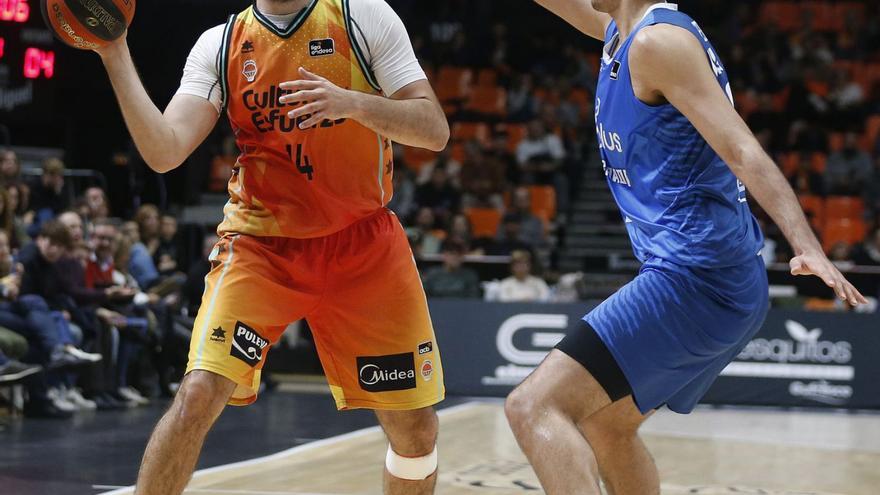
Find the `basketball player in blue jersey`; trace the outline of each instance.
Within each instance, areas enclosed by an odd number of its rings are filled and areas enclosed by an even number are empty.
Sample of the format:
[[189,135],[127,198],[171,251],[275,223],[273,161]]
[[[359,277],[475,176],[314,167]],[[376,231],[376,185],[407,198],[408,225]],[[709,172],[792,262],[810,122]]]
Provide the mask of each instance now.
[[816,275],[852,306],[866,301],[825,256],[785,178],[761,147],[734,108],[726,70],[699,25],[672,4],[641,0],[536,0],[586,34],[605,42],[595,106],[600,151],[609,186],[620,208],[637,257],[644,263],[638,276],[584,318],[534,372],[509,397],[505,409],[518,442],[527,455],[548,495],[600,494],[600,477],[611,495],[659,494],[659,472],[636,431],[652,411],[664,405],[678,413],[689,413],[714,380],[760,328],[768,310],[768,286],[764,264],[758,254],[764,239],[746,201],[746,188],[778,224],[795,252],[790,271],[795,275]]

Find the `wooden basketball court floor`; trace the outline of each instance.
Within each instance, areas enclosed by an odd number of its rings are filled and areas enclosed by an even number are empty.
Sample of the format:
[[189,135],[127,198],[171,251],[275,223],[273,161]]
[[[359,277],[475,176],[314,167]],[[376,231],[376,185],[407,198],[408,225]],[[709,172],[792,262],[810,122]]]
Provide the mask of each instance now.
[[[660,468],[664,495],[711,495],[734,494],[771,495],[880,495],[880,416],[824,412],[791,412],[745,409],[706,409],[684,416],[662,410],[648,421],[641,431]],[[198,471],[185,493],[195,495],[306,495],[381,494],[381,466],[386,446],[379,428],[373,427],[306,444],[269,456]],[[477,401],[441,410],[439,495],[492,495],[542,493],[536,478],[516,444],[506,422],[501,401]],[[132,494],[132,488],[95,485],[107,495]],[[344,415],[327,419],[343,421]]]

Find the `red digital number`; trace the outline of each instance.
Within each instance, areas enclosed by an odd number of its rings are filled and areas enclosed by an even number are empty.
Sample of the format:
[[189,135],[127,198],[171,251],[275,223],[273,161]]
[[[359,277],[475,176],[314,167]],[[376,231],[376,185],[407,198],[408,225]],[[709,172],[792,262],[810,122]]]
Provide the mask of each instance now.
[[0,20],[5,21],[11,21],[20,23],[24,23],[29,20],[30,12],[30,7],[27,0],[0,0]]
[[43,76],[47,79],[51,79],[54,75],[55,52],[51,51],[44,51],[30,46],[25,52],[25,56],[23,72],[24,76],[29,79],[36,79]]
[[5,51],[5,39],[1,37],[0,38],[0,57],[1,59],[4,55]]

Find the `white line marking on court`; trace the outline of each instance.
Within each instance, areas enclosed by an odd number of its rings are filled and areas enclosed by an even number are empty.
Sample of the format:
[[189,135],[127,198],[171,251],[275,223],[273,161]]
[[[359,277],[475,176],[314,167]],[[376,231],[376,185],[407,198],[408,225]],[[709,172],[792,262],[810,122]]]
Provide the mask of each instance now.
[[[382,431],[378,425],[301,445],[270,455],[233,463],[217,466],[196,471],[191,479],[195,480],[204,476],[234,469],[276,460],[295,454],[320,448],[337,443],[365,436]],[[221,493],[238,494],[242,493],[254,495],[345,495],[328,493],[323,494],[294,492],[278,492],[230,491],[219,489],[188,489],[184,492],[197,493]],[[442,409],[437,412],[438,416],[443,416],[478,407],[478,402],[469,402],[462,404]],[[95,489],[112,488],[112,491],[104,492],[98,495],[127,495],[132,493],[134,486],[123,487],[103,485],[94,485]]]

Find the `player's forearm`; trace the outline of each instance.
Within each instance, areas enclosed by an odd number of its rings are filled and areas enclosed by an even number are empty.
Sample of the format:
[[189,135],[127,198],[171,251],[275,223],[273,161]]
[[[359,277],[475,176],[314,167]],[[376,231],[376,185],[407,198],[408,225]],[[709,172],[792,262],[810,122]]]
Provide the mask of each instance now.
[[600,13],[593,8],[590,0],[534,0],[535,2],[559,17],[583,33],[596,39],[603,40],[610,18],[607,14]]
[[795,256],[810,252],[822,252],[822,247],[812,230],[796,196],[788,182],[779,169],[766,153],[758,146],[749,146],[739,154],[738,164],[731,167],[756,200],[780,228],[794,251]]
[[162,173],[172,170],[181,164],[185,157],[178,154],[174,130],[166,121],[163,115],[150,98],[140,79],[126,44],[121,42],[119,45],[100,54],[108,74],[126,124],[135,143],[145,162],[156,172]]
[[351,111],[353,119],[398,143],[410,146],[428,149],[434,151],[440,151],[446,147],[450,134],[449,124],[441,107],[427,98],[419,98],[403,100],[397,100],[362,93],[358,93],[355,103]]

